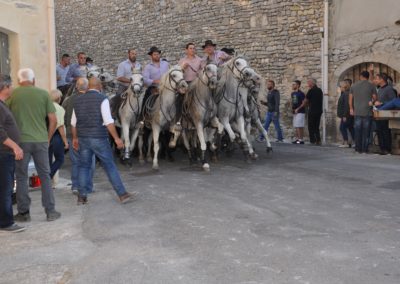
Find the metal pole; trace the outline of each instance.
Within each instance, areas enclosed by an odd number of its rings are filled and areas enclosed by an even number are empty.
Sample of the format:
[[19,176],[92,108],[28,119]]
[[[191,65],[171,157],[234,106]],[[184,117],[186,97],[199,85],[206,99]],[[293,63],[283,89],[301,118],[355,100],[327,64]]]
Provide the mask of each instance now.
[[325,0],[324,3],[324,22],[323,45],[323,96],[323,142],[325,145],[326,141],[326,113],[328,110],[328,80],[329,76],[328,72],[329,72],[328,66],[329,62],[329,53],[328,55],[329,49],[329,0]]

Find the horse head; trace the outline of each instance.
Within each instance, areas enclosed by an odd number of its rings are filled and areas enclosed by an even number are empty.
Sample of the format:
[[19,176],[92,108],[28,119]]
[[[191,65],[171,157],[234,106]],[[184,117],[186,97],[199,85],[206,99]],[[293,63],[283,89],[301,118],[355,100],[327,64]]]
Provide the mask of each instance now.
[[227,65],[232,72],[235,76],[237,78],[242,81],[244,80],[248,80],[248,78],[252,76],[252,72],[249,70],[250,68],[247,61],[242,56],[238,56],[228,61]]
[[[176,92],[181,94],[185,94],[186,93],[188,89],[188,85],[183,76],[183,69],[178,65],[171,67],[169,71],[168,70],[167,80],[164,81],[164,88],[165,87],[173,89]],[[169,86],[165,85],[165,84],[169,84]]]
[[132,91],[135,95],[139,95],[142,91],[144,86],[144,80],[142,74],[139,72],[133,72],[130,78],[131,84],[130,82],[130,87]]
[[206,82],[207,86],[211,89],[215,89],[217,86],[218,81],[217,74],[218,68],[215,62],[207,62],[207,64],[203,69],[203,73],[205,78],[203,78]]
[[257,97],[258,94],[260,90],[261,84],[261,77],[254,69],[250,68],[249,68],[245,71],[248,72],[247,78],[244,81],[243,79],[243,84],[248,88],[250,93],[253,97]]

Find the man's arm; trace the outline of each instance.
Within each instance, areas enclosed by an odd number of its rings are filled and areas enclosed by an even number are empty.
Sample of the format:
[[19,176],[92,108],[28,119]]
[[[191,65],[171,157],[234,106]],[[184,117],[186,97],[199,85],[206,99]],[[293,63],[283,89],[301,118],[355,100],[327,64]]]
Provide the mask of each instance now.
[[21,160],[23,157],[23,151],[13,140],[9,138],[7,133],[5,129],[4,128],[3,123],[0,123],[0,140],[2,144],[10,148],[14,153],[16,161],[17,160]]
[[57,124],[57,118],[55,114],[56,113],[48,113],[47,115],[49,123],[48,132],[48,141],[50,144],[50,141],[55,132]]
[[278,90],[276,90],[275,95],[275,111],[278,115],[279,114],[280,106],[280,94]]
[[351,92],[349,95],[349,100],[348,104],[349,102],[350,115],[353,116],[354,116],[353,100],[353,95]]
[[103,120],[103,123],[106,127],[108,131],[113,138],[115,143],[116,143],[118,149],[120,149],[124,148],[124,145],[117,132],[115,127],[113,117],[112,119],[109,101],[110,100],[106,99],[102,102],[101,107],[101,112]]
[[130,77],[129,79],[125,77],[124,70],[123,62],[122,64],[121,62],[118,66],[117,73],[117,81],[121,82],[122,83],[128,83],[129,85],[130,81]]

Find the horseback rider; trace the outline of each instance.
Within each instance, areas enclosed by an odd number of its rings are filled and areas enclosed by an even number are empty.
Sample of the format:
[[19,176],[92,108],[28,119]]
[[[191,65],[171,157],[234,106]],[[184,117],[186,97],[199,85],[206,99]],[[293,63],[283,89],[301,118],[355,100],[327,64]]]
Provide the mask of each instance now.
[[[143,105],[140,117],[144,119],[146,104],[148,98],[152,95],[158,94],[158,89],[160,82],[161,77],[168,72],[169,68],[169,63],[165,60],[161,60],[161,50],[156,47],[157,46],[152,46],[147,54],[150,56],[151,62],[146,65],[144,69],[143,74],[144,82],[147,88],[143,101]],[[140,122],[143,123],[143,121]]]
[[221,50],[216,50],[216,46],[218,45],[212,42],[214,41],[210,40],[206,40],[204,45],[202,47],[205,54],[205,55],[202,60],[203,60],[203,68],[206,64],[206,62],[214,62],[219,66],[220,66],[231,58],[231,56]]
[[130,48],[132,49],[128,49],[128,58],[120,63],[118,66],[117,73],[118,89],[116,95],[112,100],[112,113],[114,117],[117,117],[117,113],[121,103],[121,95],[126,91],[129,86],[130,82],[130,78],[134,70],[141,70],[142,67],[141,64],[136,61],[137,54],[135,48]]
[[189,84],[197,77],[197,74],[201,68],[202,60],[199,56],[196,55],[196,48],[194,43],[191,42],[186,45],[185,50],[186,56],[180,59],[178,63],[182,68],[184,71],[184,77],[185,81]]

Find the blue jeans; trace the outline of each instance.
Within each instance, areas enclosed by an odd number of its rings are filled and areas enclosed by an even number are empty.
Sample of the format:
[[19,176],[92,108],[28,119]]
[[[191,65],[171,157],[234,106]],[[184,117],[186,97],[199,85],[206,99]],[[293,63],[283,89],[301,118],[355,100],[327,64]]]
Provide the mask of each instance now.
[[341,117],[340,127],[340,131],[342,135],[344,141],[348,141],[348,132],[349,130],[352,140],[354,140],[354,128],[353,126],[354,122],[354,118],[352,117],[347,117],[345,122],[343,117],[342,119]]
[[378,106],[378,110],[393,110],[400,109],[400,98],[396,98],[392,100],[379,107]]
[[12,199],[12,195],[14,184],[15,160],[14,155],[6,153],[1,153],[0,156],[0,228],[5,228],[10,226],[14,224],[13,216]]
[[[277,114],[273,112],[267,112],[266,115],[264,125],[264,129],[268,132],[269,127],[272,121],[274,124],[274,125],[277,135],[277,139],[279,140],[283,140],[283,136],[279,121],[279,114]],[[260,139],[264,138],[263,134],[260,134]]]
[[121,179],[117,168],[114,161],[113,153],[107,138],[79,138],[79,167],[78,165],[79,173],[79,195],[85,197],[89,193],[90,189],[90,185],[92,181],[90,174],[93,162],[94,154],[98,157],[106,173],[109,180],[118,196],[124,195],[126,191]]
[[[72,143],[72,139],[68,138],[69,148],[69,155],[71,162],[72,166],[71,167],[71,177],[72,189],[77,189],[78,191],[79,185],[79,167],[78,169],[79,163],[79,152],[73,149]],[[95,157],[93,154],[92,163],[92,167],[89,176],[90,181],[88,193],[91,193],[93,190],[93,177],[95,169]]]
[[[50,177],[53,178],[57,171],[60,169],[64,162],[64,143],[58,131],[56,131],[51,140],[49,146],[49,155],[50,173]],[[54,157],[54,162],[53,159],[53,155]]]
[[368,152],[368,148],[369,144],[370,136],[371,123],[372,119],[370,116],[355,116],[354,126],[355,138],[355,150],[358,152]]

